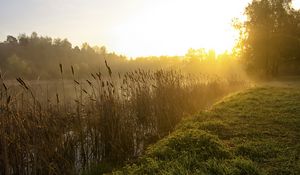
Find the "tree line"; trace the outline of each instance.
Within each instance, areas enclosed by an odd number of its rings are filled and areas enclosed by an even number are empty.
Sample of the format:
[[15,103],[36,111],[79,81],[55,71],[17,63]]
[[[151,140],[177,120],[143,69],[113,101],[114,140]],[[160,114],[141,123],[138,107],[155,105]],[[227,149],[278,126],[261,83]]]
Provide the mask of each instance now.
[[253,0],[245,9],[246,20],[241,22],[235,21],[234,25],[240,32],[240,39],[235,49],[244,65],[246,66],[248,72],[255,75],[271,78],[283,75],[300,75],[300,11],[293,8],[292,5],[292,0]]
[[106,48],[104,47],[92,47],[85,42],[80,49],[78,46],[72,47],[71,43],[66,39],[64,39],[39,36],[35,31],[29,36],[22,34],[17,37],[11,36],[7,36],[6,41],[0,43],[0,68],[5,75],[9,78],[18,76],[22,76],[27,78],[34,79],[39,77],[44,78],[55,78],[59,76],[58,67],[57,69],[58,64],[73,65],[81,75],[81,73],[89,72],[93,69],[98,68],[95,65],[103,64],[103,58],[109,59],[111,63],[117,62],[121,63],[125,61],[125,57],[114,53],[107,53]]
[[[108,52],[105,47],[91,46],[87,43],[83,43],[81,47],[74,46],[66,39],[55,38],[40,36],[35,31],[29,36],[23,33],[17,37],[9,35],[6,40],[0,43],[0,70],[7,80],[18,77],[23,77],[27,79],[55,79],[60,78],[60,74],[58,65],[61,64],[67,68],[72,66],[76,71],[78,78],[83,78],[93,72],[98,72],[106,68],[105,61],[110,65],[115,72],[122,73],[138,69],[150,70],[167,69],[172,69],[181,70],[188,73],[223,74],[235,74],[232,67],[236,67],[237,63],[229,53],[218,55],[212,50],[198,49],[189,49],[185,56],[155,56],[139,57],[134,59],[123,56],[112,52]],[[72,77],[70,68],[64,72],[66,78]]]

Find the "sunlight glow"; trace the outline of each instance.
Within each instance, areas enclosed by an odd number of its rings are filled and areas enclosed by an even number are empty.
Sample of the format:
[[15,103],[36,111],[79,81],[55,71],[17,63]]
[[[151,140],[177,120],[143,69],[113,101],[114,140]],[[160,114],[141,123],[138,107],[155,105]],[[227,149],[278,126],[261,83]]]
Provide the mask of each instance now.
[[292,2],[292,6],[296,9],[300,9],[300,0],[293,0]]
[[[0,40],[5,40],[7,35],[12,35],[17,36],[21,33],[25,33],[29,34],[34,31],[41,35],[63,38],[67,38],[75,45],[81,46],[84,41],[92,45],[106,46],[109,51],[125,55],[131,57],[157,55],[184,55],[189,48],[199,49],[197,48],[215,49],[217,53],[223,52],[225,50],[231,51],[238,33],[231,28],[232,18],[243,18],[242,15],[246,6],[252,0],[140,0],[89,0],[85,1],[79,0],[60,0],[32,0],[28,1],[12,0],[1,2],[0,9],[0,20],[2,24],[0,32]],[[295,7],[300,7],[299,0],[295,0]]]
[[111,47],[117,49],[118,52],[131,56],[166,55],[184,55],[189,48],[200,48],[213,49],[218,53],[224,52],[226,50],[230,51],[233,47],[238,33],[232,28],[231,24],[233,17],[241,17],[244,9],[248,1],[244,0],[230,0],[226,1],[216,0],[207,1],[193,0],[168,0],[158,1],[154,0],[145,4],[144,8],[140,9],[137,13],[127,20],[115,27],[113,31],[114,41],[111,45]]

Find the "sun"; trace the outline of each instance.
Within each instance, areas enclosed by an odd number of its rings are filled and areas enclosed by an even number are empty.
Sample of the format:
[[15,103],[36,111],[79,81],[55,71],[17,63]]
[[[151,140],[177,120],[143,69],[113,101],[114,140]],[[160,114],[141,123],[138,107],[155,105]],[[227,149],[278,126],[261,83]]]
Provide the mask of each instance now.
[[238,33],[232,28],[231,24],[232,18],[241,16],[245,6],[248,1],[236,1],[232,0],[226,1],[214,0],[210,1],[190,0],[171,0],[155,1],[155,0],[145,4],[145,6],[132,15],[129,19],[119,24],[113,31],[114,40],[113,47],[117,49],[118,52],[131,56],[167,55],[184,55],[189,48],[197,48],[214,49],[218,54],[227,50],[230,51],[233,47]]

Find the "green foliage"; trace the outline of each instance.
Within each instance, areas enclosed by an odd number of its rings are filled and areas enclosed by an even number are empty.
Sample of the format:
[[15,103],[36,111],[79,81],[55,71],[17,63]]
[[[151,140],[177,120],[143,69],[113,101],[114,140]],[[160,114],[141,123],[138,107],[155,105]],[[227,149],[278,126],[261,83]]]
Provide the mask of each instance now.
[[284,74],[299,74],[300,72],[299,64],[300,48],[299,40],[300,36],[299,29],[300,16],[300,11],[296,10],[291,7],[291,0],[254,0],[245,8],[245,14],[248,18],[243,22],[235,24],[235,26],[240,32],[240,40],[236,49],[240,54],[249,72],[255,75],[267,77],[275,77]]
[[270,174],[299,174],[299,144],[300,136],[299,132],[300,120],[300,90],[296,88],[262,87],[248,90],[231,95],[214,105],[211,110],[199,113],[197,116],[187,119],[177,126],[176,131],[157,143],[151,146],[143,157],[133,164],[128,165],[112,174],[233,174],[237,175]]
[[266,143],[262,143],[258,141],[256,142],[251,143],[251,142],[244,143],[236,146],[236,154],[242,156],[246,157],[257,162],[261,162],[268,161],[268,159],[275,158],[278,156],[279,149],[276,144],[277,143],[272,143],[272,140],[270,140]]
[[[151,156],[153,156],[159,159],[165,160],[176,159],[185,154],[190,153],[194,154],[196,159],[203,160],[207,160],[210,158],[226,158],[230,156],[227,150],[223,148],[218,139],[214,136],[200,130],[189,129],[182,131],[178,130],[168,137],[159,142],[155,147],[150,147],[147,153]],[[176,153],[176,155],[173,154]]]
[[96,163],[91,165],[80,174],[83,175],[100,175],[105,173],[108,172],[112,171],[113,167],[115,167],[115,165],[112,165],[106,162],[101,162],[103,163]]

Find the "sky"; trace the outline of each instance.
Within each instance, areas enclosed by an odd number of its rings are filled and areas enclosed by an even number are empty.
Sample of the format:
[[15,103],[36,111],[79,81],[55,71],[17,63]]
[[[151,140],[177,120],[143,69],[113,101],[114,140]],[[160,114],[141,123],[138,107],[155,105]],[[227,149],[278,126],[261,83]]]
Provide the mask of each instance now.
[[[198,48],[215,49],[218,53],[232,48],[237,37],[237,32],[232,29],[231,24],[232,19],[236,17],[242,17],[244,9],[251,0],[139,0],[0,0],[0,40],[4,41],[7,35],[17,36],[21,33],[25,33],[29,35],[34,31],[43,36],[49,36],[55,38],[66,38],[75,46],[87,42],[91,45],[106,46],[108,50],[131,57],[157,55],[184,55],[189,48]],[[300,7],[300,0],[296,0],[295,4]]]

